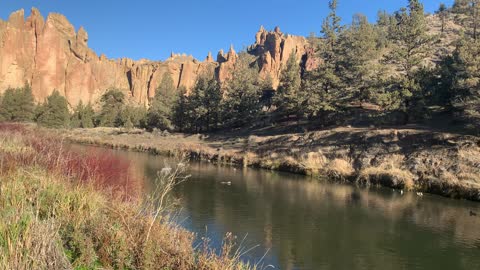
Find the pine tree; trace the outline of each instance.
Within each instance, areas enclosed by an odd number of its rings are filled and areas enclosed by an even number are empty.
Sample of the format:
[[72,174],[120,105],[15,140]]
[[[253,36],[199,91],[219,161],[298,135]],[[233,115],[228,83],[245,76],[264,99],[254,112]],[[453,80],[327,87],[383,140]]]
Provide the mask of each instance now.
[[[393,46],[390,53],[385,58],[387,63],[395,64],[399,74],[397,78],[391,80],[399,82],[392,88],[397,90],[402,101],[401,109],[405,112],[411,108],[418,107],[418,102],[422,102],[422,94],[420,84],[416,76],[418,71],[424,66],[424,61],[426,58],[433,40],[428,34],[425,19],[423,5],[417,0],[409,0],[408,8],[403,8],[394,15],[397,22],[390,30],[390,36],[393,42]],[[406,113],[406,122],[410,116]]]
[[88,105],[83,105],[83,101],[80,101],[74,110],[74,112],[71,119],[71,126],[75,128],[93,128],[94,126],[95,114],[93,109],[90,103],[86,104]]
[[453,88],[454,96],[453,105],[461,112],[461,116],[469,121],[478,128],[480,128],[480,48],[480,42],[470,38],[464,38],[459,43],[453,57],[454,65],[453,63],[455,73],[450,75],[454,78]]
[[299,93],[300,109],[299,114],[303,117],[311,119],[316,118],[325,119],[327,114],[336,110],[335,98],[332,89],[336,89],[336,82],[337,76],[331,75],[331,70],[320,68],[309,72],[305,72]]
[[391,27],[391,25],[395,23],[395,20],[393,16],[385,11],[379,11],[377,15],[377,23],[374,27],[376,31],[376,35],[378,39],[378,48],[380,49],[386,48],[390,45],[389,34],[389,30]]
[[298,113],[305,117],[312,118],[314,117],[326,119],[327,113],[337,110],[337,106],[343,103],[342,96],[345,92],[343,91],[345,87],[340,76],[340,55],[339,38],[342,34],[344,27],[340,25],[341,18],[337,16],[337,11],[338,1],[334,0],[329,2],[330,13],[323,22],[321,31],[324,38],[319,49],[319,55],[323,62],[318,69],[306,72],[304,74],[299,94],[300,111]]
[[59,92],[55,90],[50,96],[48,96],[46,101],[41,107],[40,113],[37,118],[37,123],[43,126],[54,128],[64,128],[69,126],[70,116],[68,107],[68,103],[65,97],[61,96]]
[[172,119],[174,124],[180,132],[187,131],[191,130],[191,124],[192,120],[191,113],[191,108],[186,88],[182,86],[180,86],[177,91],[177,95],[176,100],[173,107],[173,114]]
[[35,107],[34,98],[30,87],[27,83],[23,88],[19,88],[15,89],[11,88],[6,90],[3,96],[0,106],[0,113],[1,117],[6,121],[14,121],[23,122],[32,121],[34,117]]
[[343,96],[346,102],[359,100],[366,101],[371,101],[371,97],[372,89],[375,85],[375,81],[380,68],[376,61],[379,57],[379,51],[378,32],[372,24],[370,24],[365,16],[361,14],[356,14],[353,18],[351,26],[342,33],[339,42],[339,63],[340,75],[344,84],[346,86]]
[[119,115],[123,108],[124,104],[125,98],[124,94],[120,91],[115,89],[110,89],[103,95],[100,100],[102,104],[101,110],[97,118],[98,118],[98,126],[113,127],[119,125],[118,120]]
[[478,33],[480,25],[480,0],[456,0],[452,8],[452,12],[458,15],[457,17],[457,21],[467,28],[467,32],[474,40],[478,40]]
[[260,87],[262,92],[262,96],[260,101],[261,105],[262,108],[266,111],[270,111],[273,105],[275,96],[276,95],[275,90],[273,87],[273,80],[269,73],[266,77],[266,78],[261,81],[260,83]]
[[165,73],[162,78],[160,85],[157,89],[155,95],[148,110],[147,117],[147,125],[149,129],[157,128],[165,130],[170,130],[173,128],[172,123],[172,115],[173,105],[175,101],[175,91],[176,91],[173,80],[169,74]]
[[322,33],[326,41],[326,46],[325,53],[328,58],[334,58],[334,52],[337,40],[337,37],[342,30],[342,26],[340,25],[341,19],[337,14],[337,10],[338,2],[337,0],[330,0],[329,3],[330,12],[328,16],[324,20],[322,26]]
[[436,13],[437,13],[440,19],[441,23],[441,32],[443,35],[445,28],[446,21],[448,14],[448,10],[445,4],[443,3],[441,3],[439,7],[439,8]]
[[299,105],[300,107],[299,93],[301,85],[300,68],[297,62],[296,57],[294,52],[292,52],[289,57],[286,66],[282,72],[280,79],[280,83],[276,93],[274,97],[274,104],[277,108],[278,113],[283,116],[288,116],[292,114],[298,115],[300,110]]
[[254,62],[253,58],[245,53],[241,53],[235,65],[235,71],[231,80],[227,82],[227,86],[225,90],[223,106],[223,121],[226,127],[239,127],[254,123],[259,117],[262,107],[260,101],[262,95],[260,82],[258,76],[258,69],[249,65]]
[[144,107],[140,106],[136,106],[126,105],[121,108],[115,120],[114,126],[117,127],[133,128],[136,127],[142,128],[145,126],[147,111]]
[[222,97],[220,86],[217,81],[211,73],[207,73],[199,76],[195,85],[190,94],[189,99],[192,118],[192,124],[198,132],[209,131],[218,128],[220,120],[220,108]]

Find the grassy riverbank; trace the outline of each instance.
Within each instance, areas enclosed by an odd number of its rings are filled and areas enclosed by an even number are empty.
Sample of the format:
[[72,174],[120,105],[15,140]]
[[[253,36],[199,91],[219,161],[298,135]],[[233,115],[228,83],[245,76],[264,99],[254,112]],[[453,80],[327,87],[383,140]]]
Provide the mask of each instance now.
[[69,140],[80,143],[169,155],[186,154],[195,159],[239,166],[250,166],[317,176],[324,176],[337,181],[347,181],[364,185],[379,185],[407,190],[427,192],[454,198],[459,198],[480,201],[480,137],[432,130],[415,126],[400,129],[386,128],[352,128],[348,127],[308,132],[271,135],[272,132],[259,130],[245,135],[227,134],[195,135],[150,133],[139,130],[129,130],[109,128],[83,129],[66,130],[59,132]]
[[[98,151],[81,154],[69,149],[58,137],[53,137],[35,128],[21,125],[0,123],[0,226],[0,269],[7,269],[252,269],[239,261],[238,254],[234,252],[231,235],[227,238],[223,249],[218,254],[208,248],[196,249],[192,246],[194,235],[173,224],[158,205],[140,197],[141,182],[128,177],[129,162]],[[153,215],[149,215],[150,211],[160,213],[156,219]]]

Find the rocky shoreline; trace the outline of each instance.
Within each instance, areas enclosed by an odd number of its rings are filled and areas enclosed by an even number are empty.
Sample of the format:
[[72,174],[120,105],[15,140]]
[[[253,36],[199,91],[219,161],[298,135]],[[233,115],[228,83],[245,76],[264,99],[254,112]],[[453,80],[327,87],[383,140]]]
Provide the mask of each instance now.
[[139,130],[126,130],[110,128],[82,129],[64,130],[59,133],[71,142],[173,156],[186,155],[192,159],[236,166],[253,167],[290,172],[363,185],[376,185],[406,190],[436,194],[452,198],[480,201],[480,137],[435,131],[414,127],[399,129],[353,128],[345,127],[319,131],[278,135],[247,135],[243,136],[221,135],[197,135],[150,133]]

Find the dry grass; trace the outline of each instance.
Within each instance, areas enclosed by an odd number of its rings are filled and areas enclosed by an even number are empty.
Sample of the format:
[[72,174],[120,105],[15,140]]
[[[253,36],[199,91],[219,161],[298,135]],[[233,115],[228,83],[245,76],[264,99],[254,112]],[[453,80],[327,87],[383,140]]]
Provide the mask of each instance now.
[[334,176],[343,178],[352,176],[355,172],[355,171],[350,163],[346,160],[337,158],[338,159],[334,159],[328,163],[327,168],[329,174]]
[[412,190],[414,187],[414,176],[411,172],[407,170],[402,168],[403,166],[405,157],[401,155],[391,155],[384,158],[378,165],[370,167],[364,168],[360,173],[358,177],[359,181],[366,183],[381,184],[387,186],[409,190]]
[[302,158],[300,163],[301,165],[309,174],[314,175],[319,174],[320,171],[324,168],[327,163],[327,160],[325,156],[320,152],[310,152],[305,155]]
[[[112,188],[105,188],[104,184],[113,185],[111,177],[123,177],[112,170],[108,159],[95,159],[90,163],[91,156],[77,155],[53,138],[34,130],[35,138],[31,135],[32,131],[13,126],[0,124],[0,225],[0,269],[16,270],[31,269],[177,269],[181,270],[200,269],[224,269],[228,270],[255,269],[240,262],[232,241],[227,241],[220,257],[208,248],[197,250],[192,246],[194,235],[182,229],[170,221],[166,208],[165,199],[169,191],[182,179],[182,167],[160,176],[157,195],[143,200],[139,197],[130,196],[125,197],[116,192],[107,192]],[[119,172],[129,167],[120,165]],[[55,141],[58,147],[48,142]]]

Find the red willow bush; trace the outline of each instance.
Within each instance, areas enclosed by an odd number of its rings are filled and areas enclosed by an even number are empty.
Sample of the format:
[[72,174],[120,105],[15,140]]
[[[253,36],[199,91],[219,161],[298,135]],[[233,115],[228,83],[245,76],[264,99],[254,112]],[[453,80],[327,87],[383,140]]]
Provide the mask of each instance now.
[[135,197],[140,194],[141,187],[141,183],[140,179],[132,179],[130,172],[130,162],[126,159],[121,158],[101,149],[89,149],[85,151],[73,149],[61,139],[55,137],[35,129],[27,128],[20,124],[4,123],[0,123],[0,140],[5,144],[12,140],[21,140],[23,148],[12,151],[6,151],[0,148],[0,172],[4,172],[18,168],[38,167],[43,168],[51,173],[56,173],[65,176],[73,182],[92,184],[96,187],[108,190],[117,195],[119,195],[126,199]]

